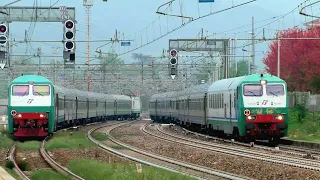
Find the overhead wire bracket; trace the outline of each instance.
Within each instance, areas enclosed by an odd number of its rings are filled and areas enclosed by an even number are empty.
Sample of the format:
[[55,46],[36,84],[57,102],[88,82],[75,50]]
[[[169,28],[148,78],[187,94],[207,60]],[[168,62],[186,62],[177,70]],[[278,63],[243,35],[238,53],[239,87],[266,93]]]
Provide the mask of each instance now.
[[172,0],[168,2],[164,4],[163,4],[160,6],[158,8],[156,13],[162,15],[171,16],[175,17],[186,18],[190,20],[191,22],[193,19],[193,17],[191,17],[180,15],[170,14],[162,12],[159,11],[161,7],[166,6],[164,5],[169,5],[170,7],[175,0]]
[[320,3],[320,1],[318,1],[313,3],[312,3],[301,8],[300,12],[299,13],[299,14],[310,17],[319,18],[320,18],[319,16],[316,16],[304,13],[303,10],[308,7],[318,3]]

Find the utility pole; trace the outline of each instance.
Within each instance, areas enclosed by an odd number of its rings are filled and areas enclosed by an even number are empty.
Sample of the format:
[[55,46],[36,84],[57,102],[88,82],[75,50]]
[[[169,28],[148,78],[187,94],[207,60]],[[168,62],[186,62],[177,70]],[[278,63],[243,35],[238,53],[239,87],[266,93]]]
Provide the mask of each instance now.
[[53,51],[54,61],[54,83],[56,83],[56,68],[57,70],[56,66],[57,62],[56,61],[56,57],[58,54],[58,48],[56,47],[52,47]]
[[87,84],[88,88],[87,86],[88,91],[90,91],[90,71],[89,73],[90,65],[90,24],[91,12],[91,8],[93,5],[93,0],[84,0],[83,3],[83,4],[86,9],[87,19],[86,18],[87,28],[87,63],[88,67],[87,72]]
[[277,75],[280,79],[280,47],[281,49],[280,40],[280,23],[278,26],[278,32],[277,36],[278,40],[277,43],[278,41],[278,47],[277,62]]
[[255,39],[254,26],[254,17],[252,17],[252,64],[251,68],[252,68],[251,72],[254,73],[255,73],[255,44],[254,39],[255,41],[254,37]]
[[39,59],[37,60],[39,61],[38,64],[38,75],[42,75],[40,74],[41,70],[40,68],[41,64],[41,48],[39,48],[41,47],[37,48],[37,55]]

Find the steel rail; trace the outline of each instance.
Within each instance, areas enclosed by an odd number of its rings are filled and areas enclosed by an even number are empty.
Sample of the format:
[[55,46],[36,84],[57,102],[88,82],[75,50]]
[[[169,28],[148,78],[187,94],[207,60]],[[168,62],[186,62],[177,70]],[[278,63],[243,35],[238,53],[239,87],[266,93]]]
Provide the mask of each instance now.
[[229,149],[225,147],[221,147],[217,145],[209,147],[204,145],[191,143],[178,140],[172,139],[151,133],[145,130],[145,128],[144,127],[143,131],[148,134],[158,138],[177,143],[177,142],[186,145],[202,149],[219,152],[225,154],[240,156],[252,159],[260,160],[264,161],[269,162],[286,165],[297,167],[314,170],[320,171],[320,162],[318,163],[311,162],[295,159],[283,157],[275,157],[271,155],[265,155],[262,153],[255,153],[247,151],[247,152],[241,151],[239,153],[239,149],[231,148]]
[[14,143],[10,150],[10,154],[9,157],[10,161],[14,164],[14,169],[15,171],[21,179],[26,180],[30,180],[30,178],[28,178],[28,176],[21,170],[17,164],[15,159],[16,147],[16,143]]
[[[217,170],[206,167],[193,164],[180,161],[170,158],[151,153],[146,152],[137,148],[121,142],[111,136],[109,132],[113,130],[110,130],[107,134],[110,140],[117,144],[118,144],[127,148],[140,154],[142,154],[152,158],[156,159],[179,166],[197,171],[203,173],[205,173],[211,175],[229,179],[238,179],[236,180],[245,179],[253,179],[251,178],[242,176],[234,174],[227,172]],[[145,126],[149,124],[148,122]],[[142,128],[144,127],[140,127],[140,129]]]
[[70,171],[70,170],[56,162],[56,161],[52,159],[45,149],[45,143],[47,139],[50,136],[47,136],[42,142],[40,149],[40,153],[41,155],[48,164],[54,169],[58,172],[65,175],[69,176],[70,175],[75,179],[83,180],[85,179],[81,177]]
[[173,172],[180,173],[193,177],[199,179],[203,179],[202,177],[200,178],[197,176],[189,175],[191,174],[181,172],[176,170],[169,167],[163,166],[156,164],[143,160],[142,160],[138,158],[133,157],[115,150],[114,149],[107,146],[101,143],[95,139],[90,134],[98,129],[105,127],[106,126],[102,126],[100,127],[94,128],[89,131],[87,137],[88,135],[89,140],[96,144],[103,150],[109,151],[110,152],[121,157],[137,162],[147,165],[163,169]]
[[[242,146],[249,147],[250,147],[250,144],[238,142],[224,139],[202,134],[188,130],[189,129],[181,128],[187,133],[194,134],[194,135],[203,137],[207,139],[212,139],[220,141],[225,142]],[[277,152],[285,154],[295,155],[297,156],[306,157],[307,155],[307,154],[295,152],[289,151],[282,151],[280,146],[278,151],[274,148],[267,147],[259,145],[254,145],[253,149],[254,148],[260,149],[273,152]]]

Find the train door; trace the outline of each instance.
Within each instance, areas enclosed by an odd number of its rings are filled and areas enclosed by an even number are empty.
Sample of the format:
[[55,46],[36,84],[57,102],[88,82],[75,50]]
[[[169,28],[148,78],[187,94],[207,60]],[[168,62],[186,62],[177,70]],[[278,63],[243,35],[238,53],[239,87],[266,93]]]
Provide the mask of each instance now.
[[114,103],[114,115],[117,115],[117,100],[115,100]]
[[229,97],[229,117],[231,123],[232,113],[232,96],[230,92]]
[[191,116],[190,109],[190,104],[189,106],[190,100],[190,96],[187,96],[186,103],[186,112],[185,116],[187,120],[186,121],[190,123],[190,114]]
[[100,115],[100,111],[102,110],[99,109],[98,100],[96,100],[96,117]]
[[63,121],[67,120],[66,119],[66,112],[67,114],[66,110],[67,112],[66,103],[66,99],[67,101],[66,96],[64,96],[64,103],[63,101],[64,105],[64,117]]
[[226,94],[222,94],[222,103],[224,110],[224,116],[226,120],[227,118],[227,102],[226,104],[227,100],[225,102],[224,98],[225,100],[224,95]]
[[77,121],[78,117],[78,97],[76,97],[75,111],[75,118]]
[[207,94],[206,92],[205,94],[203,104],[203,117],[204,117],[203,121],[206,127],[207,126],[208,128],[207,118],[208,109],[207,105],[208,107],[207,99],[208,101]]
[[59,114],[60,107],[59,104],[59,97],[57,92],[56,94],[55,103],[56,101],[55,108],[55,114],[54,125],[54,129],[56,129],[56,126],[58,122]]
[[86,105],[87,109],[87,118],[89,118],[89,113],[90,105],[89,100],[90,99],[86,98],[86,103],[87,107]]
[[158,116],[158,100],[156,98],[155,105],[155,115],[157,119]]

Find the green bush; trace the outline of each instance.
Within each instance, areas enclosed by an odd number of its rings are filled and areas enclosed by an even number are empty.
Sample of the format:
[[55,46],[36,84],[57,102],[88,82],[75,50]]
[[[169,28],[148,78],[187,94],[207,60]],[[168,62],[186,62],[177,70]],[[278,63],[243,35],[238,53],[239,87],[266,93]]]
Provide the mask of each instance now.
[[9,169],[13,169],[14,167],[14,165],[12,161],[6,161],[5,166],[5,167]]
[[26,171],[27,170],[29,166],[27,162],[25,161],[20,161],[19,163],[18,161],[18,166],[22,171]]

